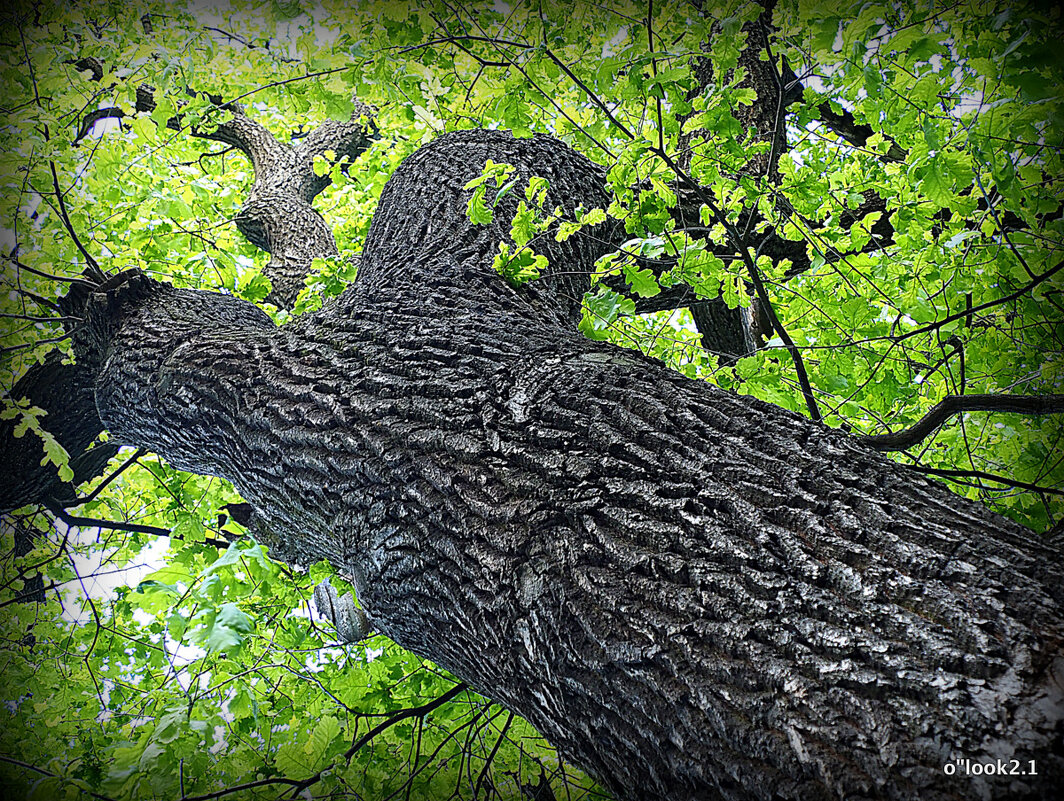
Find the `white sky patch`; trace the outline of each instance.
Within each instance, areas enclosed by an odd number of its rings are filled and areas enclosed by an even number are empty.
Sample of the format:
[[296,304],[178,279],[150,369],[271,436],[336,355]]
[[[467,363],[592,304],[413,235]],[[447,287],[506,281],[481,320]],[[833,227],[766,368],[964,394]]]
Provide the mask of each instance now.
[[17,238],[16,233],[13,229],[5,227],[0,227],[0,251],[5,255],[9,255],[13,253],[17,245]]
[[[62,592],[64,612],[63,617],[68,621],[83,624],[92,619],[92,613],[86,600],[90,599],[95,603],[106,603],[116,597],[115,590],[119,587],[136,587],[145,576],[161,567],[165,563],[169,540],[164,537],[159,537],[144,548],[136,560],[125,566],[116,566],[109,564],[117,549],[97,549],[75,552],[72,560],[74,569],[81,578],[65,585]],[[84,544],[96,542],[102,533],[98,528],[75,528],[71,529],[71,540],[73,544]],[[61,535],[66,529],[65,524],[58,520],[57,529]],[[148,622],[149,620],[137,620],[142,624]]]
[[839,53],[843,48],[844,44],[843,29],[843,22],[840,21],[835,38],[832,44],[832,50]]
[[[111,131],[115,130],[120,128],[120,120],[116,117],[105,117],[96,121],[88,132],[88,135],[97,139],[101,138]],[[101,104],[98,108],[101,109],[116,108],[117,106],[112,103]]]
[[877,319],[885,322],[894,323],[896,320],[902,324],[915,327],[919,324],[908,315],[902,314],[900,320],[896,310],[886,306],[883,306]]
[[622,26],[615,35],[603,44],[600,58],[605,59],[615,54],[620,46],[627,38],[628,34],[628,30],[627,26]]
[[39,207],[42,201],[41,196],[35,192],[30,192],[20,208],[20,211],[28,217],[32,217]]
[[805,87],[819,93],[826,92],[827,86],[821,77],[815,74],[810,74],[802,76],[802,82]]
[[685,314],[683,309],[676,309],[671,314],[668,320],[668,324],[676,330],[682,330],[697,334],[699,333],[697,328],[690,314]]
[[217,25],[224,22],[226,16],[232,12],[231,6],[228,0],[190,0],[189,5],[189,10],[193,12],[197,18],[211,25]]

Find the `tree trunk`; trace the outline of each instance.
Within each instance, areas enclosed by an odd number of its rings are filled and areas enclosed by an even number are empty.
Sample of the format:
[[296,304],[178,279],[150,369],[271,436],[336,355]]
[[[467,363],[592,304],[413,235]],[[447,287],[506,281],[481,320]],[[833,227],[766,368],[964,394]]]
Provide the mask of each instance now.
[[[95,386],[100,417],[116,441],[151,449],[182,469],[225,477],[252,503],[273,553],[295,564],[327,559],[350,575],[377,631],[446,668],[529,720],[562,751],[622,798],[964,798],[1050,792],[1039,781],[1061,773],[1064,708],[1064,574],[1060,555],[1017,526],[804,417],[685,378],[636,353],[585,340],[575,333],[575,316],[591,265],[603,247],[594,231],[539,246],[552,265],[543,279],[515,291],[491,270],[511,198],[502,200],[492,226],[470,226],[463,187],[490,158],[551,180],[546,207],[600,206],[601,171],[556,140],[477,131],[445,135],[404,162],[385,189],[366,244],[359,281],[335,303],[278,329],[257,308],[229,296],[181,290],[129,273],[90,298],[75,344],[80,358],[100,366]],[[947,775],[944,765],[1014,759],[1024,771],[1034,759],[1039,776]]]
[[[775,0],[758,0],[762,9],[758,16],[741,27],[748,41],[741,51],[736,65],[746,75],[738,86],[757,92],[757,103],[735,106],[732,111],[744,132],[753,132],[752,144],[769,144],[768,152],[754,154],[743,167],[742,174],[760,183],[776,187],[779,183],[778,159],[786,142],[783,111],[796,99],[778,77],[775,59],[769,46],[769,33]],[[692,303],[690,311],[704,349],[717,355],[721,364],[733,364],[740,358],[754,353],[760,346],[762,336],[772,336],[771,325],[763,325],[760,299],[753,297],[750,308],[728,308],[722,297]],[[698,55],[691,58],[691,74],[695,82],[688,95],[689,101],[713,89],[715,68],[711,57]],[[754,225],[759,216],[754,208],[746,208],[739,229],[750,242],[730,243],[732,252],[753,246],[760,254],[768,239],[752,236]],[[691,145],[696,138],[712,139],[708,131],[692,129],[680,134],[678,145],[678,159],[682,168],[689,173],[693,156]],[[696,222],[702,201],[697,197],[691,219]],[[696,1],[695,5],[702,14],[708,13],[704,3]],[[705,52],[711,51],[709,39],[700,44]],[[725,35],[719,22],[713,35]],[[788,247],[804,255],[805,245],[803,241],[800,248]],[[679,118],[681,125],[692,116],[693,112]],[[682,204],[678,216],[685,216]]]
[[[356,100],[349,121],[325,120],[296,147],[277,140],[265,127],[246,116],[239,107],[230,105],[231,117],[206,133],[193,128],[193,135],[228,144],[244,153],[252,163],[256,180],[234,223],[252,244],[272,254],[262,272],[272,283],[266,300],[286,309],[294,304],[314,259],[338,255],[331,228],[310,203],[332,182],[328,173],[319,177],[314,171],[314,159],[330,151],[353,162],[369,145],[376,131],[372,108]],[[52,467],[41,466],[41,446],[36,436],[14,438],[19,419],[0,420],[0,442],[6,444],[0,452],[0,513],[38,502],[57,508],[77,505],[75,486],[100,475],[120,448],[112,443],[95,442],[104,427],[97,414],[94,391],[99,355],[83,351],[77,365],[63,364],[58,350],[23,375],[9,393],[12,400],[24,400],[46,412],[45,425],[69,454],[73,481],[63,482]],[[89,293],[90,281],[77,279],[59,303],[62,315],[80,319]],[[155,109],[154,89],[142,84],[137,94],[137,111]],[[103,75],[103,65],[94,58],[77,62],[79,69],[91,69],[97,82]],[[167,124],[178,130],[183,129],[179,116]],[[90,115],[81,125],[84,132],[91,128]],[[109,108],[102,111],[123,116],[121,109]],[[150,27],[150,17],[145,15],[146,30]]]

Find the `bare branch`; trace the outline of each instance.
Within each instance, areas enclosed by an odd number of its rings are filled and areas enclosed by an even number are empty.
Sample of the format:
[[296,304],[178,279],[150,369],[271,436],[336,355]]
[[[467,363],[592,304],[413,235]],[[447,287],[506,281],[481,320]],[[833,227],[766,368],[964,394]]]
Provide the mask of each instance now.
[[499,736],[489,754],[474,786],[473,798],[478,798],[480,789],[485,780],[500,747],[515,716],[513,712],[509,712],[508,717],[501,729]]
[[99,528],[149,534],[168,537],[172,536],[171,531],[165,528],[143,524],[124,521],[113,521],[96,518],[72,515],[59,505],[45,504],[48,509],[69,526],[76,526],[80,528]]
[[[174,533],[169,529],[145,524],[123,521],[114,521],[97,518],[72,515],[59,505],[49,502],[44,504],[47,509],[69,526],[76,526],[80,528],[96,528],[123,531],[169,537],[173,539],[184,539],[179,535]],[[227,548],[231,543],[227,541],[208,537],[203,541],[207,544],[220,548]]]
[[949,395],[932,408],[924,417],[913,426],[895,433],[862,437],[862,441],[870,448],[881,451],[900,451],[916,445],[930,435],[955,414],[970,411],[991,411],[1015,413],[1029,415],[1040,415],[1064,412],[1064,395],[1023,396],[1011,395],[978,394],[974,395]]
[[599,107],[615,127],[632,141],[637,137],[613,114],[604,101],[570,70],[567,65],[550,50],[545,48],[545,53],[587,96],[595,105]]
[[947,324],[963,318],[968,318],[976,312],[1004,304],[1023,296],[1064,268],[1064,261],[1062,261],[1021,288],[1003,297],[974,306],[967,306],[965,310],[948,316],[939,321],[933,322],[909,332],[892,337],[893,341],[901,341],[917,335],[938,329]]
[[[838,113],[832,108],[830,102],[826,101],[817,106],[818,117],[825,125],[846,141],[858,147],[864,147],[869,139],[876,131],[869,125],[859,123],[851,112],[844,110]],[[789,89],[784,101],[794,102],[801,98],[803,89],[799,78],[788,65],[784,64],[783,78]],[[903,162],[908,153],[891,139],[891,145],[887,154],[880,157],[886,162]]]
[[[56,777],[56,774],[32,764],[0,754],[0,761],[28,770],[47,777]],[[94,798],[103,801],[114,801],[113,797],[98,794],[90,790],[79,781],[75,781],[64,777],[64,781],[72,784],[84,793]]]
[[1002,476],[978,470],[952,469],[942,469],[911,465],[910,469],[926,474],[940,476],[950,479],[972,478],[990,481],[1019,489],[1040,493],[1044,493],[1064,496],[1064,490],[1051,487],[1047,487]]
[[95,288],[97,284],[84,278],[74,277],[59,276],[44,272],[28,266],[14,258],[9,256],[4,256],[3,258],[13,264],[18,270],[25,271],[34,275],[54,281],[80,285],[89,288]]
[[[404,709],[392,715],[377,725],[356,741],[343,755],[345,760],[350,761],[354,754],[378,735],[402,720],[411,717],[424,717],[439,707],[447,703],[470,687],[464,683],[458,683],[449,690],[430,702],[421,706]],[[299,797],[303,791],[307,790],[321,779],[324,770],[318,772],[298,783],[293,783],[291,798]],[[210,795],[187,799],[185,801],[203,801],[209,798],[217,797],[217,795]]]
[[[64,200],[64,194],[61,189],[54,160],[49,160],[49,165],[60,215],[64,225],[75,244],[86,260],[91,276],[99,280],[103,280],[104,276],[95,259],[87,250],[78,236],[71,222]],[[19,33],[26,64],[28,68],[36,105],[44,112],[44,107],[39,93],[36,75],[22,28],[20,26]],[[45,141],[50,141],[50,135],[49,126],[45,124],[42,130]]]
[[821,421],[821,416],[808,377],[803,359],[789,334],[778,319],[756,265],[738,230],[727,218],[717,204],[715,198],[698,184],[664,151],[652,147],[649,151],[659,156],[679,179],[701,197],[716,221],[722,225],[732,246],[738,253],[746,268],[749,280],[754,287],[763,311],[772,327],[780,337],[794,364],[799,384],[802,390],[810,416],[815,421]]
[[83,505],[92,501],[112,482],[127,469],[135,463],[139,458],[147,453],[147,449],[139,448],[122,465],[117,468],[105,479],[89,494],[83,497],[77,498],[68,505],[72,508]]

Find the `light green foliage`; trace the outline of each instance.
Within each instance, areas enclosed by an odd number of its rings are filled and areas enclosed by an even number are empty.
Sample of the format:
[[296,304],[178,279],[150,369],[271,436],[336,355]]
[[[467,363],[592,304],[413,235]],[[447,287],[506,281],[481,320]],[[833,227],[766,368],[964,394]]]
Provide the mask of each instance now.
[[580,323],[580,329],[589,339],[604,340],[610,339],[608,333],[610,326],[623,316],[629,316],[635,313],[635,302],[604,286],[599,286],[593,293],[589,293],[585,299],[584,314]]
[[[792,362],[777,336],[729,368],[702,347],[687,310],[636,314],[637,302],[678,286],[737,307],[752,302],[744,264],[724,225],[740,226],[742,209],[757,209],[764,221],[746,234],[776,313],[800,350],[827,424],[871,434],[912,424],[946,393],[1063,392],[1062,272],[1020,291],[1061,263],[1060,166],[1064,118],[1058,18],[1045,11],[973,1],[936,10],[919,1],[863,6],[811,0],[777,7],[775,49],[805,82],[804,97],[789,109],[778,185],[745,168],[753,155],[770,151],[740,124],[735,112],[760,100],[736,64],[758,4],[728,0],[701,17],[679,0],[655,3],[649,47],[645,3],[481,4],[477,10],[424,1],[359,4],[324,0],[311,15],[298,3],[235,0],[215,15],[192,3],[136,8],[117,1],[45,5],[6,30],[0,54],[0,226],[25,270],[4,262],[2,382],[5,388],[51,349],[71,352],[51,305],[69,286],[36,273],[74,277],[85,262],[63,219],[109,272],[137,266],[178,286],[229,292],[262,305],[271,287],[260,271],[269,256],[250,245],[231,223],[251,188],[254,170],[242,155],[190,134],[224,120],[225,112],[187,87],[238,100],[281,141],[297,141],[323,119],[347,119],[353,95],[375,107],[380,139],[352,163],[323,152],[313,169],[333,182],[314,202],[335,233],[341,256],[316,262],[293,311],[268,310],[280,322],[316,309],[355,280],[359,252],[384,183],[404,158],[445,129],[492,127],[557,135],[606,168],[613,202],[564,221],[546,204],[547,178],[518,182],[513,166],[491,163],[467,187],[469,219],[509,230],[494,267],[518,288],[547,266],[535,243],[613,219],[628,241],[601,260],[580,328],[588,336],[643,350],[693,377],[804,412]],[[517,782],[534,783],[544,764],[558,798],[584,798],[592,786],[522,722],[468,691],[428,715],[397,721],[347,757],[351,744],[393,712],[426,703],[452,687],[455,679],[378,637],[344,648],[308,615],[312,587],[328,575],[342,593],[351,588],[325,564],[299,570],[278,564],[225,513],[240,497],[219,479],[181,473],[148,454],[73,512],[80,516],[166,528],[172,539],[120,528],[74,530],[33,509],[4,520],[0,631],[0,751],[46,772],[33,774],[0,763],[0,779],[31,789],[34,799],[77,798],[90,791],[119,799],[190,797],[248,783],[314,777],[314,796],[468,798],[501,737],[487,775],[504,798],[520,797]],[[979,470],[1059,490],[1063,480],[1060,420],[976,413],[955,420],[900,460],[934,468]],[[952,486],[1042,531],[1064,515],[1061,496],[973,478]],[[1,413],[43,441],[42,455],[66,477],[70,465],[39,411],[22,404]],[[768,227],[804,246],[812,266],[799,274],[756,251]],[[876,131],[860,148],[845,142],[818,121],[824,102]],[[698,208],[678,213],[677,175],[655,151],[681,156],[692,178],[708,189]],[[112,104],[126,112],[120,126],[76,138],[83,111]],[[688,62],[697,54],[715,65],[708,90],[698,93]],[[16,601],[39,573],[49,596],[43,605]],[[244,790],[237,797],[274,798],[293,787],[278,782]],[[137,88],[154,86],[155,111],[134,113]],[[16,528],[36,533],[30,553],[14,558]],[[88,56],[104,66],[100,82],[71,63]],[[500,199],[519,199],[513,219],[495,220]],[[607,290],[600,278],[622,275],[631,292]],[[874,226],[888,217],[893,241],[878,241]],[[138,20],[145,9],[153,13],[151,36]],[[103,479],[78,489],[87,498]]]
[[[478,225],[490,224],[494,218],[494,208],[500,200],[510,192],[516,180],[510,178],[514,170],[512,165],[495,163],[488,159],[480,176],[468,182],[462,189],[473,190],[467,204],[467,215],[471,222]],[[489,185],[494,190],[490,204],[487,198]]]
[[499,252],[493,260],[493,268],[513,286],[518,287],[538,277],[541,272],[547,265],[547,260],[545,256],[537,254],[529,247],[522,247],[512,252],[509,244],[505,242],[499,242]]
[[[520,200],[511,222],[508,241],[500,241],[498,254],[494,257],[493,268],[512,286],[517,288],[537,278],[547,265],[547,258],[535,252],[531,245],[561,218],[561,211],[558,207],[549,215],[544,213],[544,203],[549,184],[546,178],[531,175],[524,190],[524,199]],[[501,200],[513,191],[518,179],[512,176],[515,167],[505,164],[496,164],[488,159],[481,175],[467,183],[463,188],[472,192],[467,203],[467,217],[474,225],[490,224],[494,219],[495,209]],[[589,221],[570,222],[565,235],[570,235]],[[494,192],[489,203],[489,185]],[[557,238],[564,238],[560,230]]]
[[43,446],[44,456],[40,465],[53,464],[58,468],[58,474],[61,480],[70,481],[74,475],[69,465],[69,454],[49,431],[42,427],[40,419],[47,414],[44,410],[30,405],[25,399],[12,400],[4,397],[4,407],[0,414],[0,419],[7,420],[18,419],[13,431],[14,438],[22,438],[28,430],[39,437]]

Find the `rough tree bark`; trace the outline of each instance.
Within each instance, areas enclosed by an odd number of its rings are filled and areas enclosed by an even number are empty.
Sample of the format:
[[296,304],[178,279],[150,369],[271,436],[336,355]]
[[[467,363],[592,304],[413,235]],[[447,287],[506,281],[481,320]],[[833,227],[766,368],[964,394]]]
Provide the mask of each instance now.
[[[350,575],[377,631],[446,668],[531,721],[564,753],[625,799],[786,798],[959,798],[1051,794],[1046,781],[1064,769],[1064,570],[1060,555],[1021,527],[910,473],[842,434],[775,407],[684,378],[641,355],[585,340],[575,333],[576,304],[601,245],[595,231],[543,246],[553,272],[519,292],[492,272],[501,227],[469,225],[463,187],[490,159],[551,180],[547,205],[595,207],[603,187],[600,169],[553,139],[477,131],[445,135],[404,162],[385,188],[366,243],[359,281],[335,303],[278,329],[257,308],[229,296],[175,289],[131,271],[89,296],[75,341],[79,361],[96,366],[95,405],[113,440],[157,451],[178,468],[229,478],[252,505],[273,553],[296,564],[327,559]],[[1038,777],[947,776],[942,766],[959,759],[1036,761]]]
[[[247,239],[272,255],[262,272],[272,282],[267,301],[286,309],[294,303],[314,259],[338,254],[331,229],[310,203],[332,182],[328,173],[319,177],[313,170],[314,158],[330,151],[353,162],[369,145],[376,132],[373,109],[357,100],[349,121],[326,120],[309,133],[297,147],[278,140],[265,127],[245,115],[239,106],[224,103],[228,118],[205,132],[193,128],[192,135],[228,144],[243,153],[252,163],[255,177],[251,191],[234,222]],[[8,511],[35,502],[61,508],[76,503],[76,486],[100,474],[119,446],[96,441],[104,426],[97,415],[93,393],[96,369],[82,358],[77,364],[63,364],[60,352],[52,352],[44,363],[28,370],[10,391],[11,399],[25,399],[46,412],[45,425],[70,455],[74,480],[62,482],[54,470],[40,468],[40,443],[33,435],[16,439],[11,435],[19,420],[0,420],[0,442],[6,443],[0,454],[0,511]],[[85,304],[90,281],[77,279],[60,303],[61,314],[78,319]],[[90,112],[80,126],[78,139],[104,116],[123,118],[122,109],[111,108]],[[144,85],[137,92],[137,111],[155,108],[154,89]],[[104,66],[95,59],[82,59],[75,66],[90,71],[94,81],[102,80]],[[183,130],[179,116],[167,123],[172,129]]]
[[[769,45],[769,34],[775,0],[758,0],[762,9],[758,16],[741,27],[747,41],[740,53],[736,66],[745,75],[738,88],[753,89],[757,94],[757,102],[732,108],[732,112],[743,131],[752,133],[751,144],[767,144],[769,150],[753,155],[743,167],[742,174],[769,188],[779,184],[778,161],[786,141],[784,114],[786,108],[801,96],[801,89],[783,83]],[[761,320],[760,302],[755,298],[749,308],[728,308],[721,297],[692,304],[689,308],[705,349],[718,354],[722,364],[729,364],[756,351],[763,335],[771,336],[771,324]],[[689,92],[689,101],[704,94],[714,85],[715,67],[709,56],[696,56],[691,59],[691,74],[695,83]],[[683,169],[689,172],[692,158],[691,143],[707,134],[706,130],[692,129],[680,135],[678,156]],[[738,229],[750,233],[758,219],[753,209],[746,208]],[[692,226],[698,223],[701,198],[696,198],[690,216]],[[804,243],[797,249],[792,242],[783,246],[805,253]],[[769,242],[758,241],[756,245],[759,254]],[[721,25],[717,23],[712,37],[722,35]],[[704,3],[696,2],[696,6],[702,14],[707,12]],[[708,39],[700,47],[708,53],[711,45]],[[684,204],[680,204],[679,215],[684,216]],[[681,125],[689,117],[681,117]]]
[[329,120],[316,127],[297,147],[279,141],[265,128],[239,111],[205,137],[233,145],[243,151],[253,163],[255,176],[253,187],[235,220],[238,229],[252,243],[271,254],[271,261],[262,269],[273,285],[266,300],[284,309],[294,303],[314,258],[337,255],[337,250],[331,229],[311,204],[314,198],[331,183],[328,173],[318,176],[313,170],[314,158],[332,150],[338,158],[346,155],[351,163],[366,148],[375,132],[372,109],[358,102],[348,122]]

